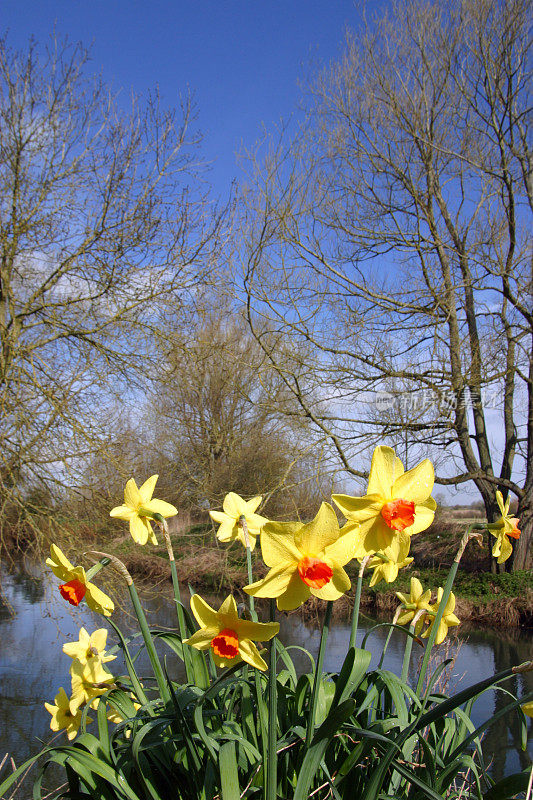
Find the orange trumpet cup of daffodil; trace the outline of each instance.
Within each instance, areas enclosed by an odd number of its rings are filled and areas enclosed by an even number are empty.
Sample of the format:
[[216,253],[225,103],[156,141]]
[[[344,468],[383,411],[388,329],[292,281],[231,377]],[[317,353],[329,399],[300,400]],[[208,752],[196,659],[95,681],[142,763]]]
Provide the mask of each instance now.
[[177,509],[169,503],[152,497],[158,477],[158,474],[150,476],[139,488],[133,478],[127,481],[124,491],[124,504],[111,509],[110,516],[129,522],[130,533],[134,541],[141,545],[145,545],[149,539],[152,544],[157,544],[157,540],[151,526],[150,517],[154,514],[158,514],[165,518],[172,517],[178,513]]
[[360,524],[360,545],[356,556],[362,558],[367,555],[381,551],[388,555],[387,549],[401,532],[409,536],[414,535],[428,528],[433,521],[436,505],[431,493],[434,483],[434,471],[431,462],[427,459],[405,473],[402,463],[390,447],[378,446],[373,453],[366,496],[359,497],[337,494],[331,497],[348,521],[344,529],[349,529],[351,523]]
[[260,540],[263,560],[270,570],[264,579],[244,587],[248,594],[257,597],[277,598],[277,607],[281,610],[290,610],[298,608],[312,595],[324,600],[336,600],[350,589],[351,583],[343,567],[354,558],[359,528],[353,527],[342,536],[333,507],[323,502],[315,519],[307,524],[295,522],[269,522],[262,528]]
[[244,547],[248,547],[243,529],[239,522],[241,517],[245,517],[248,533],[248,537],[250,550],[255,549],[256,539],[261,529],[269,520],[255,513],[262,500],[261,495],[246,501],[234,492],[230,492],[226,496],[223,503],[223,511],[209,511],[211,518],[220,525],[216,537],[223,542],[230,542],[238,539]]
[[239,618],[235,599],[230,594],[216,612],[199,595],[195,594],[190,601],[191,609],[201,629],[183,642],[200,650],[211,650],[216,666],[223,668],[243,661],[262,671],[267,670],[267,665],[253,641],[269,641],[279,632],[279,623],[259,623]]
[[84,599],[90,609],[105,616],[110,616],[115,608],[112,600],[94,584],[88,581],[84,568],[80,566],[74,566],[56,545],[51,544],[51,557],[46,559],[46,563],[51,569],[55,576],[64,582],[59,587],[60,594],[72,605],[77,606]]
[[496,493],[496,499],[502,515],[496,522],[488,525],[489,532],[497,538],[492,551],[492,555],[497,558],[498,563],[503,563],[512,555],[513,549],[512,545],[508,537],[516,539],[520,537],[521,532],[518,528],[518,519],[509,515],[509,511],[510,499],[508,498],[504,504],[502,493],[498,490]]

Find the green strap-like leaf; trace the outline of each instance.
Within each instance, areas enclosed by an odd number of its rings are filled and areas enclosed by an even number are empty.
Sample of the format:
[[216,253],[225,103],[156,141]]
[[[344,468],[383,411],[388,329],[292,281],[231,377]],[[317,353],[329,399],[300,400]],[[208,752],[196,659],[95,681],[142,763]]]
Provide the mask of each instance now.
[[240,793],[236,755],[235,742],[227,742],[219,749],[219,764],[221,784],[221,792],[222,800],[240,800]]

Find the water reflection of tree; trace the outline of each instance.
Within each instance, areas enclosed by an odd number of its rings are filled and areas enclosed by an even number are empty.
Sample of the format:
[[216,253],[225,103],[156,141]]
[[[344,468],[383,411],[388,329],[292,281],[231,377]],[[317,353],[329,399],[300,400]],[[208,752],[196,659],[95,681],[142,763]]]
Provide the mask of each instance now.
[[24,601],[32,605],[42,601],[45,595],[45,589],[43,580],[27,573],[23,568],[12,573],[12,584],[15,594],[19,594]]
[[[492,777],[496,780],[501,779],[506,773],[505,767],[509,751],[515,750],[519,761],[520,769],[524,770],[530,766],[531,760],[527,752],[522,751],[521,725],[517,712],[511,712],[489,729],[484,737],[483,750],[492,761],[491,771]],[[529,658],[529,651],[530,641],[503,634],[493,639],[494,667],[496,673],[520,664]],[[533,689],[533,679],[530,674],[516,675],[504,683],[502,687],[516,696],[520,696]],[[492,713],[496,714],[510,702],[509,695],[497,690],[493,695],[494,708]],[[507,744],[502,743],[506,734]],[[531,741],[531,728],[528,736]]]

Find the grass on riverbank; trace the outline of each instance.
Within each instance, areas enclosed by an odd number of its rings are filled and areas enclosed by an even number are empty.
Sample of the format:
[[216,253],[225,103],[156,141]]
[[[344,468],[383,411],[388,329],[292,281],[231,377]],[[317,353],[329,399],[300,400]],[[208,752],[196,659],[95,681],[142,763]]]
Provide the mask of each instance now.
[[[491,574],[487,543],[483,549],[472,544],[466,552],[453,588],[457,599],[457,614],[462,621],[470,621],[494,627],[533,627],[533,574],[530,570],[511,573]],[[210,523],[195,525],[172,535],[179,578],[185,585],[190,583],[196,591],[215,593],[230,591],[239,595],[247,581],[246,563],[242,546],[236,542],[228,546],[217,541]],[[391,613],[398,605],[395,591],[409,591],[410,578],[416,576],[425,588],[443,586],[464,529],[464,523],[439,520],[439,524],[422,535],[413,538],[412,550],[415,560],[412,566],[401,571],[396,582],[392,586],[382,582],[375,587],[369,588],[370,575],[365,576],[361,607],[380,613]],[[140,547],[127,534],[110,546],[110,551],[122,559],[135,579],[150,581],[170,580],[170,569],[165,548],[161,545]],[[353,598],[351,594],[335,604],[336,614],[340,616],[349,614]],[[253,555],[254,579],[263,576],[266,570],[260,559],[260,551],[258,546]],[[306,613],[313,615],[317,612],[312,602],[305,607]],[[348,569],[351,579],[355,578],[357,566],[352,563]]]

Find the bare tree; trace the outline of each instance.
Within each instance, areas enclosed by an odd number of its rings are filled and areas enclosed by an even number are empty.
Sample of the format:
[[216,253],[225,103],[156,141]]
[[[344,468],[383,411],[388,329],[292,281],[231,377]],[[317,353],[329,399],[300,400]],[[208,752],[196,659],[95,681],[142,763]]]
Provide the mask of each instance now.
[[159,462],[163,481],[168,487],[167,495],[181,507],[186,507],[195,512],[220,505],[226,493],[231,490],[248,497],[259,494],[263,496],[268,513],[308,513],[310,497],[315,501],[321,485],[319,454],[307,435],[308,427],[296,418],[293,423],[283,411],[286,405],[280,379],[249,331],[245,320],[219,292],[216,297],[211,295],[202,309],[194,311],[189,324],[165,341],[162,362],[166,367],[159,373],[150,405],[151,411],[148,424],[153,440],[154,462]]
[[[366,25],[364,36],[348,35],[343,57],[316,77],[307,96],[307,119],[294,134],[286,128],[251,155],[245,256],[249,319],[266,353],[276,362],[263,330],[289,337],[297,354],[300,342],[313,351],[313,360],[284,362],[279,371],[305,417],[328,439],[347,474],[362,476],[356,456],[373,440],[412,441],[414,449],[432,447],[439,453],[440,483],[457,486],[472,481],[480,492],[490,522],[498,515],[495,490],[516,495],[523,534],[515,546],[513,568],[528,566],[533,535],[533,338],[531,226],[532,194],[531,114],[529,89],[531,79],[530,0],[466,0],[452,4],[436,1],[396,3],[388,15]],[[376,413],[376,399],[385,404],[387,413]],[[401,401],[402,414],[393,413]]]
[[86,76],[88,54],[83,48],[52,40],[45,51],[31,43],[26,53],[13,52],[5,40],[0,41],[0,419],[0,513],[9,506],[23,506],[25,493],[32,487],[63,485],[71,482],[106,431],[108,405],[128,394],[143,372],[153,370],[151,332],[159,328],[161,308],[167,302],[177,303],[188,287],[197,283],[213,261],[220,221],[199,178],[193,105],[187,96],[178,110],[165,110],[156,93],[145,102],[113,95],[100,79]]

